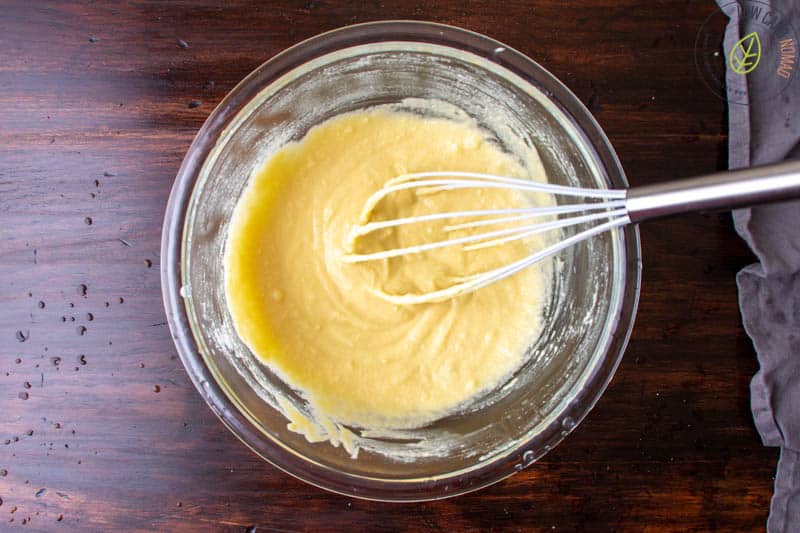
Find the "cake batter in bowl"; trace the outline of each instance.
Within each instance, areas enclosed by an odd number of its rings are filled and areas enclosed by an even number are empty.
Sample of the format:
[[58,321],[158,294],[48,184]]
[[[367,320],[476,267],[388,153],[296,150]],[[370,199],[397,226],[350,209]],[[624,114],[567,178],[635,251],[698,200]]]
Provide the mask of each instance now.
[[[511,364],[505,373],[492,366],[497,378],[464,390],[465,382],[442,387],[437,394],[458,397],[440,410],[426,409],[409,418],[373,371],[371,384],[374,401],[367,395],[349,411],[336,409],[347,390],[345,386],[329,396],[324,410],[291,368],[264,357],[270,342],[259,348],[243,330],[230,291],[226,292],[226,258],[237,205],[266,163],[292,143],[301,143],[327,122],[380,112],[449,124],[470,123],[486,143],[530,172],[534,166],[523,155],[534,153],[549,182],[586,187],[626,187],[624,175],[606,137],[576,97],[536,63],[494,40],[452,27],[416,22],[385,22],[353,26],[318,36],[278,55],[254,71],[223,100],[200,131],[180,169],[166,213],[162,253],[162,277],[167,313],[182,361],[201,394],[226,425],[254,451],[278,467],[312,484],[357,497],[388,500],[423,500],[455,495],[483,487],[526,467],[563,439],[590,410],[608,383],[620,359],[631,328],[638,295],[640,269],[638,235],[633,227],[596,237],[517,279],[522,287],[482,310],[487,319],[473,321],[471,330],[507,323],[522,346],[518,364]],[[395,408],[378,423],[358,409],[366,404]],[[543,294],[536,321],[519,315],[531,307],[519,304]],[[290,197],[275,193],[273,212],[292,213]],[[286,298],[280,280],[263,290],[266,297]],[[325,324],[334,339],[348,334],[333,321]],[[391,347],[398,373],[403,361],[401,343]],[[297,254],[314,253],[313,243],[297,242]],[[314,336],[314,323],[293,338],[302,348],[303,335]],[[534,278],[543,280],[546,290],[534,291]],[[264,276],[277,267],[264,259]],[[318,336],[316,349],[323,349],[324,336]],[[320,183],[318,192],[334,193]],[[273,331],[263,324],[257,331]],[[364,198],[352,200],[359,208]]]

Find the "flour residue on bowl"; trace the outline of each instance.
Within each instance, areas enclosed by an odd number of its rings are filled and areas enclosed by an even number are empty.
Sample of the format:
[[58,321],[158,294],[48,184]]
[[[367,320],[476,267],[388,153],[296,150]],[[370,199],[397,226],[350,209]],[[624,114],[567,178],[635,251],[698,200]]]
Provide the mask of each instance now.
[[[432,291],[456,279],[514,261],[546,243],[546,235],[474,252],[449,248],[408,257],[354,265],[342,261],[343,246],[365,200],[387,180],[402,173],[435,170],[483,172],[546,181],[536,150],[521,143],[509,152],[454,105],[422,100],[409,100],[337,116],[311,129],[303,139],[275,151],[253,175],[233,214],[224,258],[226,300],[238,335],[256,356],[304,398],[302,407],[277,394],[275,403],[289,421],[289,428],[313,442],[327,441],[342,446],[355,458],[367,435],[392,435],[395,431],[416,429],[466,407],[504,384],[527,361],[529,347],[539,336],[543,310],[551,297],[553,263],[547,260],[489,287],[445,302],[399,307],[376,296],[375,289],[395,293]],[[506,190],[467,189],[420,196],[410,194],[382,207],[387,217],[459,210],[524,207],[552,202],[547,198]],[[377,245],[435,238],[445,231],[446,222],[377,234]]]

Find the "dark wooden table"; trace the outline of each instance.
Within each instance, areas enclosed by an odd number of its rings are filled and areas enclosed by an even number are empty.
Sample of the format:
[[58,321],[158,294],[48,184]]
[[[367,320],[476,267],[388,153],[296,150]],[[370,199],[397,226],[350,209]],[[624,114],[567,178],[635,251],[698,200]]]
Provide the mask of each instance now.
[[754,259],[735,234],[728,215],[692,215],[643,226],[644,276],[638,319],[627,354],[611,386],[589,417],[562,445],[526,471],[479,493],[434,503],[398,505],[367,502],[330,494],[302,483],[262,462],[223,427],[195,392],[176,355],[162,309],[159,276],[160,225],[172,181],[190,141],[216,103],[248,72],[287,46],[325,30],[362,21],[395,18],[426,19],[461,26],[496,37],[541,62],[587,102],[615,146],[633,184],[644,184],[726,167],[726,108],[701,81],[694,62],[695,37],[703,21],[716,8],[711,1],[523,0],[436,3],[428,1],[342,2],[74,3],[0,0],[0,499],[0,530],[214,530],[375,529],[708,530],[763,530],[767,514],[777,451],[763,448],[749,415],[749,378],[758,369],[753,349],[740,324],[734,274]]

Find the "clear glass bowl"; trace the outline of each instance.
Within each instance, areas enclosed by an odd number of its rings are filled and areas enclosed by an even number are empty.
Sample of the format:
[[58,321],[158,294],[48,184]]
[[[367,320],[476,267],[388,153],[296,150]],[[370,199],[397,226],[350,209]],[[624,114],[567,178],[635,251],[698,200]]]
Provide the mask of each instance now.
[[[629,337],[637,304],[641,262],[637,228],[629,227],[588,240],[560,255],[562,267],[554,277],[555,296],[545,314],[543,335],[530,349],[533,357],[509,382],[459,413],[381,444],[391,452],[383,454],[363,450],[356,460],[327,442],[314,444],[287,429],[287,421],[275,406],[279,397],[302,408],[303,400],[254,356],[235,334],[224,296],[222,259],[231,213],[251,174],[267,156],[289,141],[300,139],[312,127],[337,114],[407,98],[438,99],[454,103],[483,125],[499,116],[507,130],[496,134],[499,143],[508,133],[536,147],[552,182],[585,187],[627,187],[625,177],[611,145],[591,115],[570,91],[537,63],[499,42],[462,29],[430,23],[395,21],[350,26],[309,39],[270,59],[237,85],[212,113],[195,138],[178,173],[167,207],[162,240],[162,284],[167,317],[183,364],[201,395],[229,429],[256,453],[279,468],[307,482],[329,490],[361,498],[398,501],[427,500],[457,495],[484,487],[532,464],[558,443],[585,417],[610,381]],[[435,445],[448,442],[456,451],[441,455]],[[422,457],[408,461],[409,449]]]

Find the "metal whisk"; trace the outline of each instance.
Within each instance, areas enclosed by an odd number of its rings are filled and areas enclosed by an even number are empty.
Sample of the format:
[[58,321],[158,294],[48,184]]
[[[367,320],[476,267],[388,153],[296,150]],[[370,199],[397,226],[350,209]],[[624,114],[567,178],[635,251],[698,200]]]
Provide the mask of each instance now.
[[[362,211],[361,223],[353,228],[348,246],[352,250],[357,239],[379,230],[411,224],[463,218],[478,218],[468,222],[452,224],[446,227],[447,231],[521,222],[519,226],[493,230],[466,236],[367,253],[350,253],[343,256],[344,261],[352,263],[385,259],[424,252],[450,246],[462,246],[464,250],[473,250],[502,244],[549,231],[577,225],[590,226],[510,264],[469,276],[446,288],[419,294],[379,294],[395,304],[415,304],[441,301],[490,285],[590,237],[625,225],[659,217],[695,211],[730,209],[751,205],[800,198],[800,160],[632,188],[626,190],[577,188],[478,173],[441,171],[405,174],[390,180],[367,200]],[[435,213],[389,220],[370,221],[373,211],[384,198],[397,192],[422,188],[429,192],[479,188],[515,190],[555,195],[556,205],[546,207],[506,208]],[[580,198],[579,203],[557,204],[564,197]],[[528,223],[523,222],[542,217],[551,217],[549,221]]]

